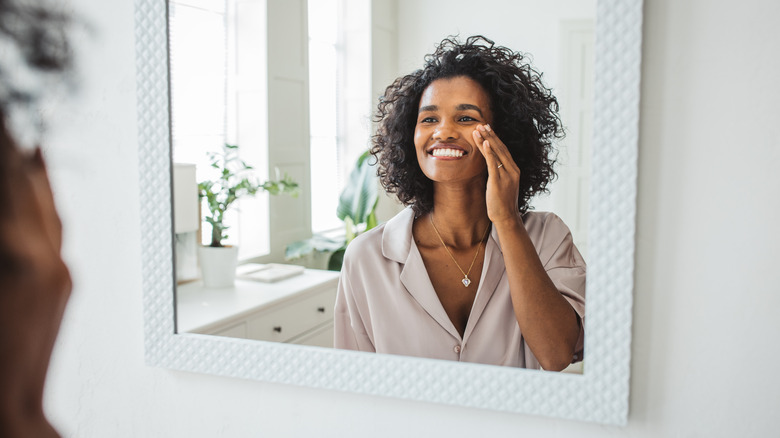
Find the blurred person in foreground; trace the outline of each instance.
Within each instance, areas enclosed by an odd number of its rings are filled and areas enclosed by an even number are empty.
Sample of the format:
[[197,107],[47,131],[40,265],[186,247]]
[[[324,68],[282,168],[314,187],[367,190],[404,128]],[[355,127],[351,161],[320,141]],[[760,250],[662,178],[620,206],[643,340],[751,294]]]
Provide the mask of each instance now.
[[45,2],[0,0],[0,207],[0,327],[0,437],[59,437],[43,413],[43,393],[45,379],[52,351],[72,286],[69,272],[61,256],[62,232],[41,150],[21,143],[11,121],[31,114],[43,91],[35,78],[44,78],[62,82],[73,64],[65,32],[72,20]]

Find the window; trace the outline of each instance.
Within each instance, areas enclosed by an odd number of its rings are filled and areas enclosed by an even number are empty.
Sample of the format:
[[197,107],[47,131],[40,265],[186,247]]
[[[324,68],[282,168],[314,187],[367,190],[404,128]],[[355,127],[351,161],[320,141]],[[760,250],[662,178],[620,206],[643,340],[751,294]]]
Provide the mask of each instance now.
[[340,175],[334,170],[338,169],[340,156],[338,131],[339,125],[339,86],[338,75],[340,71],[339,62],[341,48],[339,44],[339,15],[338,0],[309,1],[308,23],[309,27],[309,75],[310,131],[312,199],[312,232],[317,233],[337,228],[342,226],[335,213],[339,195],[342,185]]
[[[267,179],[267,139],[262,135],[256,135],[252,129],[239,130],[239,121],[250,112],[256,117],[265,117],[266,83],[264,51],[256,49],[265,45],[264,34],[265,30],[264,2],[241,1],[169,0],[169,11],[173,162],[196,164],[197,181],[217,177],[217,170],[210,167],[207,152],[218,152],[224,143],[238,144],[243,159],[258,170],[257,179]],[[267,193],[255,197],[239,201],[227,212],[225,223],[229,226],[227,244],[239,245],[239,259],[245,259],[269,253],[268,206]],[[209,225],[204,223],[203,243],[209,243],[211,234]],[[259,68],[263,73],[255,74]]]
[[317,233],[342,229],[343,224],[336,216],[339,195],[347,181],[356,160],[368,147],[371,103],[370,90],[370,3],[363,0],[320,0],[308,2],[309,43],[309,93],[312,200],[312,232]]

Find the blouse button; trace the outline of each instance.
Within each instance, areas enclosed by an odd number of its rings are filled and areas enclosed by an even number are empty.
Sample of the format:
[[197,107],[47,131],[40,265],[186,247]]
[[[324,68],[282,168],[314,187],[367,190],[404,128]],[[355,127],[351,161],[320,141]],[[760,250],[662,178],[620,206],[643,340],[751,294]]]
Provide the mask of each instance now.
[[453,351],[457,354],[459,354],[461,351],[461,347],[460,345],[456,345],[453,349]]

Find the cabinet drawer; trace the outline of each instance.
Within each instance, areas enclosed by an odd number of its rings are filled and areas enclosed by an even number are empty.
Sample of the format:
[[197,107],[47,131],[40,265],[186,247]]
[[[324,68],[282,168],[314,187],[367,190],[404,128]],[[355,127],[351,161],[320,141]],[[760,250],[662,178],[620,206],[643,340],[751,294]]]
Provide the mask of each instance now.
[[288,342],[301,345],[316,346],[329,348],[333,348],[334,344],[334,325],[331,323],[324,326],[307,333]]
[[281,305],[270,310],[266,313],[251,319],[248,323],[248,338],[253,339],[280,342],[284,342],[333,319],[333,309],[335,304],[336,288],[328,288],[303,299]]

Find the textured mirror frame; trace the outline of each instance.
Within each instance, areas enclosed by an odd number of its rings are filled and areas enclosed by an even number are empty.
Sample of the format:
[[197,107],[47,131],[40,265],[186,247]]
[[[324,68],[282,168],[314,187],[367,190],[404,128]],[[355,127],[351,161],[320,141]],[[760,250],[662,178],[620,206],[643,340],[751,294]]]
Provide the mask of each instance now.
[[588,354],[583,375],[567,374],[397,356],[363,353],[202,335],[174,333],[174,304],[173,239],[171,217],[171,173],[166,0],[136,0],[137,94],[144,323],[146,364],[153,366],[218,375],[470,407],[621,425],[626,423],[628,415],[636,195],[641,46],[642,0],[601,0],[597,1],[594,118],[589,244],[585,349]]

